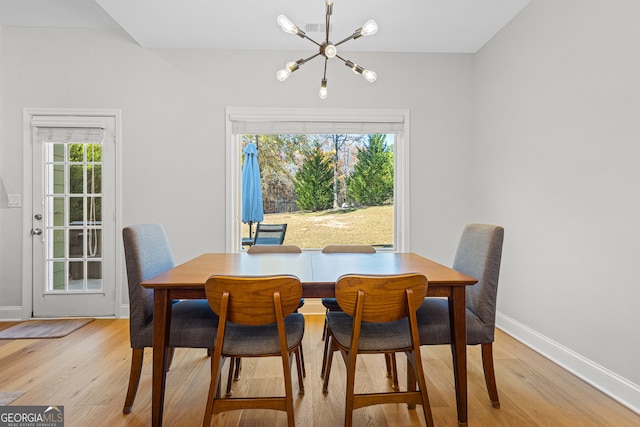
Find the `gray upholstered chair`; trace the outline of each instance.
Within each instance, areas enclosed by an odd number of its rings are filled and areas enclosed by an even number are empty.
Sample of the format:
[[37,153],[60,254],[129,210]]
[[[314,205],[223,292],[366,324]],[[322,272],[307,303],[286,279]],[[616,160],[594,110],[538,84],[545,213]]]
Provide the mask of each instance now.
[[[123,228],[123,239],[129,290],[130,326],[130,339],[132,350],[132,359],[130,377],[123,412],[130,413],[137,393],[143,362],[144,348],[153,346],[153,290],[142,287],[140,283],[172,268],[174,264],[172,253],[163,226],[159,224],[140,224]],[[215,343],[218,316],[213,313],[206,300],[186,300],[173,303],[172,310],[170,338],[169,365],[173,354],[173,348],[178,347],[212,349]]]
[[[425,275],[414,273],[395,275],[346,275],[339,278],[335,288],[337,302],[343,311],[328,311],[327,316],[328,329],[327,340],[331,343],[327,359],[323,387],[323,392],[327,394],[333,356],[334,351],[340,350],[346,365],[346,382],[345,427],[352,427],[352,410],[372,405],[407,402],[411,405],[419,404],[423,406],[424,417],[428,426],[434,426],[427,392],[420,351],[420,345],[416,320],[416,311],[426,296],[428,284]],[[365,393],[355,393],[354,386],[358,354],[377,354],[394,355],[398,352],[404,352],[418,384],[418,390],[413,389],[393,392],[373,392],[368,388]]]
[[[303,315],[296,312],[302,293],[302,284],[298,278],[290,275],[268,276],[225,276],[213,275],[206,281],[205,290],[210,306],[220,317],[215,348],[211,361],[211,379],[203,426],[209,426],[211,422],[211,415],[226,411],[242,409],[273,409],[287,412],[288,426],[294,427],[294,407],[291,374],[291,365],[294,353],[301,348],[305,323]],[[246,357],[278,356],[282,358],[283,378],[285,395],[266,397],[223,397],[219,392],[222,361],[225,357],[245,358]],[[303,385],[300,372],[298,370],[299,392],[303,394]]]
[[[483,365],[486,385],[492,405],[497,408],[500,406],[495,378],[492,345],[494,338],[496,311],[496,301],[504,232],[501,226],[482,224],[469,224],[464,228],[457,250],[453,266],[455,270],[478,279],[476,285],[466,287],[466,309],[467,341],[468,345],[481,345]],[[451,339],[448,303],[446,299],[426,298],[417,313],[421,345],[429,345],[450,344]]]
[[[246,252],[253,255],[259,254],[280,253],[302,253],[301,247],[291,244],[282,245],[270,244],[266,244],[264,245],[255,245],[250,247]],[[241,358],[231,357],[230,364],[229,373],[226,390],[226,396],[232,396],[232,381],[238,381],[242,366],[241,362]],[[303,377],[306,376],[306,371],[304,361],[304,355],[302,345],[296,353],[297,368],[299,372],[301,372]],[[304,304],[304,299],[301,298],[298,308],[301,308]]]

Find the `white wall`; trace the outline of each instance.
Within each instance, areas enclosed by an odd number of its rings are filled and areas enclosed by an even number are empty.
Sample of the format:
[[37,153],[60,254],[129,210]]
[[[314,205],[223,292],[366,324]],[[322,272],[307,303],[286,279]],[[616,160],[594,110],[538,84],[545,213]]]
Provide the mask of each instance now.
[[[41,29],[4,27],[0,51],[3,67],[3,127],[0,131],[2,149],[1,170],[19,191],[31,182],[22,182],[22,112],[24,107],[117,108],[122,110],[123,134],[123,224],[156,221],[165,225],[178,263],[206,251],[225,251],[225,223],[225,107],[274,107],[407,108],[411,110],[411,201],[413,250],[445,263],[451,262],[459,234],[468,217],[470,203],[473,55],[355,53],[344,56],[377,71],[379,79],[373,86],[339,63],[330,64],[328,74],[329,98],[322,102],[317,95],[322,74],[322,61],[308,63],[282,84],[275,79],[275,73],[285,62],[305,56],[310,52],[280,52],[189,50],[145,50],[119,30]],[[0,294],[5,306],[21,305],[21,255],[27,226],[21,226],[21,212],[17,216],[2,220]]]
[[638,198],[640,139],[640,2],[632,0],[534,0],[476,55],[475,87],[474,174],[473,178],[474,208],[479,220],[493,221],[505,225],[505,243],[498,304],[501,315],[501,325],[591,381],[640,410],[640,338],[640,280],[638,275],[640,202]]
[[[411,177],[412,250],[445,263],[450,263],[464,222],[502,223],[506,230],[499,299],[500,325],[632,406],[640,409],[640,341],[638,337],[640,294],[635,266],[639,254],[637,221],[640,208],[637,195],[640,118],[640,28],[636,23],[640,10],[637,0],[534,0],[477,55],[355,54],[346,56],[378,72],[379,79],[372,87],[339,64],[329,68],[329,99],[323,102],[316,97],[321,74],[321,61],[309,63],[283,84],[274,80],[275,72],[286,62],[309,53],[190,50],[143,50],[125,34],[116,30],[30,29],[2,28],[0,43],[0,175],[13,193],[31,184],[22,180],[22,111],[23,107],[120,108],[123,114],[124,224],[159,220],[166,226],[178,263],[204,251],[224,251],[224,107],[302,106],[410,108],[412,121]],[[23,239],[29,225],[23,226],[21,209],[0,209],[0,319],[3,308],[21,305]]]

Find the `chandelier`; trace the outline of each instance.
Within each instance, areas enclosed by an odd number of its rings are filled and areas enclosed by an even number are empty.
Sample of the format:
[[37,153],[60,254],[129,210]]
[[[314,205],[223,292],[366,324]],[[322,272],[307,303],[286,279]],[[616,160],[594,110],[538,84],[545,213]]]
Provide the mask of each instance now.
[[319,43],[307,36],[305,32],[301,30],[284,15],[279,15],[276,20],[284,32],[295,35],[308,40],[315,44],[319,47],[319,52],[307,58],[292,62],[288,62],[285,67],[277,72],[276,76],[279,81],[284,81],[303,64],[319,56],[323,56],[325,60],[324,67],[324,72],[319,93],[321,99],[327,99],[327,81],[326,77],[328,60],[335,57],[344,62],[346,66],[352,69],[354,73],[362,75],[368,81],[372,83],[376,81],[378,75],[373,71],[365,69],[361,66],[343,58],[338,53],[337,47],[342,44],[350,40],[374,34],[378,31],[378,24],[372,19],[368,20],[363,26],[357,29],[349,36],[337,43],[333,43],[329,40],[330,26],[330,20],[333,8],[333,0],[326,0],[326,32],[324,43]]

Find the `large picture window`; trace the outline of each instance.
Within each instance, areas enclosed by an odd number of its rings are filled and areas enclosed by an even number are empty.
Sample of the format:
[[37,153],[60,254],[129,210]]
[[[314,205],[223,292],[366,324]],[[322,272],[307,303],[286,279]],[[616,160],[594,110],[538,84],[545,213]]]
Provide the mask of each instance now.
[[[227,251],[245,250],[255,232],[257,221],[266,224],[287,224],[285,243],[295,244],[306,250],[317,250],[328,244],[371,244],[382,250],[405,250],[408,246],[406,225],[409,208],[406,196],[408,171],[408,112],[404,110],[323,110],[227,109],[227,198],[229,207],[227,221]],[[259,195],[242,180],[243,163],[250,157],[242,153],[252,144],[251,152],[257,153],[260,174]],[[248,215],[247,200],[243,200],[243,188],[245,197],[259,197],[260,213]]]

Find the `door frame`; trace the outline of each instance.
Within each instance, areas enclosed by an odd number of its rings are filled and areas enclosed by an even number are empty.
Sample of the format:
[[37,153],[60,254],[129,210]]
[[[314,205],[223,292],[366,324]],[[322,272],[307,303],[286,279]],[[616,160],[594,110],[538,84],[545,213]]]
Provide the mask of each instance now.
[[116,192],[115,199],[115,258],[114,262],[115,270],[115,295],[114,308],[115,316],[119,318],[128,315],[128,305],[123,304],[123,278],[122,235],[116,231],[122,229],[122,139],[121,110],[117,109],[63,108],[23,108],[23,222],[22,287],[22,320],[31,319],[33,310],[33,262],[32,249],[33,239],[30,233],[32,221],[33,207],[32,199],[33,193],[33,170],[32,161],[33,151],[31,121],[33,116],[56,116],[85,117],[102,116],[113,117],[115,121],[115,188]]

